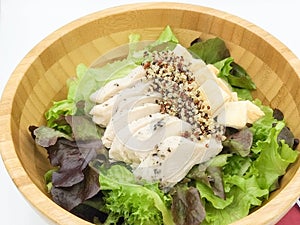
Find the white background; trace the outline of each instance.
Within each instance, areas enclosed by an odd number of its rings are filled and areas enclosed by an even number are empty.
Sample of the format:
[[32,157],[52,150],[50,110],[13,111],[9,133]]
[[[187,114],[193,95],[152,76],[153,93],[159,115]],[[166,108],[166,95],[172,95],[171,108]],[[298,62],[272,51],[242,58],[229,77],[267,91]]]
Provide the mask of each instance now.
[[[64,25],[82,16],[107,8],[124,4],[139,2],[149,2],[143,1],[121,0],[117,1],[93,0],[0,0],[0,84],[0,96],[1,96],[6,83],[14,69],[25,55],[39,42],[52,32]],[[294,0],[201,0],[196,1],[186,0],[177,2],[191,3],[211,7],[234,14],[247,20],[257,25],[266,30],[281,41],[295,53],[300,58],[300,1]],[[18,224],[27,225],[44,225],[46,224],[26,201],[14,185],[6,171],[1,158],[0,161],[0,225],[14,225]]]

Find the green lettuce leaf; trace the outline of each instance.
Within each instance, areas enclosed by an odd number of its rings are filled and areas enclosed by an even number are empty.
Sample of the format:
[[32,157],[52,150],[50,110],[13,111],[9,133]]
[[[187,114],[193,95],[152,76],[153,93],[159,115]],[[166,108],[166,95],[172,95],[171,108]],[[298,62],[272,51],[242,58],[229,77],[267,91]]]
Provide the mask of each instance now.
[[105,196],[106,207],[109,212],[108,221],[115,223],[121,218],[124,218],[125,224],[140,225],[146,224],[153,225],[166,224],[164,225],[174,224],[168,207],[167,207],[169,199],[158,187],[158,184],[139,184],[133,174],[126,168],[120,165],[112,165],[109,169],[101,168],[99,177],[100,187]]
[[78,102],[83,100],[85,103],[84,112],[88,114],[91,109],[95,104],[89,100],[91,94],[96,91],[110,81],[116,79],[124,77],[130,73],[133,69],[137,67],[135,63],[129,59],[125,59],[120,61],[116,61],[112,63],[109,63],[104,66],[100,68],[87,68],[85,74],[78,85],[76,94],[75,101]]
[[67,98],[62,100],[53,102],[53,104],[48,110],[45,114],[45,117],[47,121],[47,126],[55,129],[70,135],[72,132],[71,128],[66,122],[64,118],[64,116],[73,115],[75,115],[77,111],[77,107],[76,103],[77,101],[76,96],[78,92],[78,87],[84,76],[87,70],[86,66],[82,64],[79,64],[76,68],[76,77],[73,77],[68,80],[67,79],[67,83],[68,91]]
[[249,75],[248,74],[241,66],[234,62],[234,59],[231,57],[229,57],[215,63],[214,62],[214,66],[218,68],[220,71],[218,75],[221,78],[227,81],[232,87],[245,89],[250,90],[255,90],[256,86]]
[[53,102],[53,104],[48,110],[45,114],[45,117],[47,121],[47,126],[56,130],[60,131],[69,135],[73,132],[72,131],[70,127],[66,122],[63,117],[69,115],[74,115],[77,109],[74,100],[70,99],[63,99],[65,100],[57,101]]
[[76,77],[70,78],[71,79],[67,80],[68,92],[67,99],[75,101],[76,100],[76,96],[78,91],[78,87],[82,79],[85,75],[87,71],[87,67],[83,64],[78,64],[76,68]]
[[247,176],[247,170],[248,172],[252,162],[249,157],[243,157],[239,155],[233,155],[227,159],[229,160],[223,169],[223,175],[224,187],[226,194],[226,199],[224,200],[212,195],[212,191],[205,186],[205,184],[197,183],[197,188],[199,189],[201,196],[205,196],[207,200],[205,205],[206,213],[206,217],[202,224],[210,224],[225,225],[231,223],[248,215],[250,210],[254,206],[259,206],[262,202],[262,198],[268,195],[269,191],[260,187],[255,175]]
[[179,42],[172,30],[170,26],[166,26],[159,36],[157,40],[149,46],[150,48],[167,42],[176,43],[176,44],[179,43]]
[[205,63],[209,64],[213,64],[226,58],[230,56],[229,51],[226,46],[224,41],[218,37],[216,38],[209,39],[205,41],[197,42],[188,48],[188,49],[192,55],[196,58],[198,58],[202,59]]
[[265,141],[259,140],[257,143],[256,149],[259,149],[260,154],[256,160],[253,164],[254,168],[259,171],[258,181],[260,185],[260,187],[264,188],[269,189],[277,182],[279,177],[285,174],[287,168],[289,164],[295,162],[298,156],[298,152],[291,149],[283,140],[279,144],[277,140],[278,135],[285,125],[283,121],[279,121],[276,126],[271,128],[268,137]]
[[[285,126],[285,122],[275,120],[272,116],[272,111],[269,107],[261,106],[266,115],[253,125],[252,129],[255,135],[260,137],[262,140],[256,140],[256,145],[251,149],[255,154],[244,157],[237,155],[233,155],[227,159],[227,163],[223,168],[223,175],[224,187],[226,194],[226,200],[232,198],[232,202],[224,208],[219,207],[223,205],[218,205],[214,202],[216,196],[212,197],[212,192],[205,184],[197,183],[197,188],[199,189],[201,196],[205,196],[207,200],[205,205],[206,215],[205,221],[201,224],[212,224],[225,225],[249,215],[250,209],[256,206],[260,206],[263,200],[268,198],[270,192],[274,190],[277,186],[278,180],[282,175],[284,175],[289,164],[295,162],[298,156],[298,152],[293,150],[282,140],[279,143],[277,139],[281,131]],[[273,121],[277,122],[275,126],[271,126]],[[217,201],[218,204],[225,203],[221,201]],[[261,102],[255,102],[259,105]]]
[[223,199],[215,195],[212,189],[208,186],[202,182],[197,182],[196,185],[197,188],[201,194],[201,197],[204,198],[213,205],[214,208],[219,209],[223,209],[232,203],[233,199],[233,197],[232,196],[228,198],[228,197],[225,199]]
[[53,186],[52,181],[52,174],[58,170],[60,168],[55,168],[48,170],[44,175],[44,179],[46,184],[48,193],[50,193]]
[[239,99],[242,100],[247,100],[252,101],[253,99],[252,95],[250,90],[242,88],[232,87],[233,92],[236,92],[238,96]]
[[232,68],[231,72],[228,76],[229,83],[233,86],[235,87],[244,88],[250,90],[254,90],[256,89],[256,85],[255,84],[244,68],[243,68],[238,64],[233,61],[230,65],[232,66]]
[[[206,211],[206,217],[202,224],[214,224],[225,225],[247,216],[252,208],[261,205],[263,200],[267,199],[270,192],[277,188],[279,178],[285,174],[287,167],[297,159],[299,153],[295,151],[283,140],[278,141],[278,137],[285,125],[284,121],[277,121],[272,116],[272,111],[268,106],[261,106],[266,115],[254,124],[252,128],[254,135],[259,136],[261,140],[257,139],[251,150],[254,153],[243,157],[235,154],[228,158],[226,164],[223,168],[223,175],[224,187],[226,195],[226,200],[232,200],[231,204],[226,205],[225,202],[213,195],[212,191],[206,184],[198,182],[197,187],[202,197],[206,199],[205,209]],[[260,105],[260,101],[256,101],[256,104]]]
[[227,198],[231,199],[232,197],[232,202],[226,207],[222,209],[217,209],[209,202],[205,205],[206,211],[206,217],[202,224],[206,225],[210,224],[219,225],[227,225],[248,215],[251,207],[260,205],[261,203],[260,197],[266,195],[268,191],[260,188],[256,181],[255,176],[248,179],[244,179],[237,176],[233,177],[228,176],[230,177],[224,178],[227,185],[233,185],[230,190],[227,194]]
[[264,116],[259,119],[253,123],[252,127],[249,129],[252,131],[253,135],[253,146],[251,150],[255,153],[261,152],[260,151],[261,149],[260,148],[256,148],[258,140],[259,141],[265,141],[268,137],[273,126],[273,124],[277,124],[277,120],[273,117],[273,111],[270,107],[266,106],[264,106],[260,100],[257,99],[252,102],[255,104],[264,112]]
[[127,59],[131,59],[133,61],[137,64],[139,64],[141,60],[142,59],[140,59],[143,53],[139,50],[138,49],[140,42],[139,43],[141,35],[139,34],[134,33],[129,35],[129,49]]
[[244,176],[249,169],[252,163],[252,161],[250,157],[243,157],[240,155],[233,155],[228,159],[228,163],[223,168],[223,172],[226,176],[228,174],[233,176],[234,175],[240,176],[240,177]]
[[[268,196],[269,192],[268,189],[264,189],[259,186],[259,183],[256,176],[245,177],[234,175],[226,175],[228,176],[224,176],[224,181],[225,185],[234,186],[236,186],[240,188],[243,192],[247,193],[249,200],[251,199],[251,205],[255,206],[260,205],[262,201],[261,200],[260,198],[264,196],[264,197]],[[250,210],[250,206],[249,204],[249,208]]]

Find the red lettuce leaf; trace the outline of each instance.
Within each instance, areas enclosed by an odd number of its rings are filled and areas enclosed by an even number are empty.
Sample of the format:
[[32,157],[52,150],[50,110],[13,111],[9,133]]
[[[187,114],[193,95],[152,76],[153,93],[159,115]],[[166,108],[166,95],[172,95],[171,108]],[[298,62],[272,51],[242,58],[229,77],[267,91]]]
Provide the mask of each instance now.
[[85,179],[78,183],[70,187],[57,187],[53,186],[51,189],[52,200],[62,207],[69,211],[80,204],[86,200],[91,198],[96,195],[99,191],[100,189],[99,178],[99,174],[94,170],[89,167],[87,167],[84,171],[84,175]]
[[95,124],[90,117],[83,115],[76,115],[72,116],[65,116],[65,119],[72,129],[72,136],[75,140],[79,141],[84,140],[91,140],[100,139],[104,130]]
[[66,135],[66,134],[56,130],[49,127],[43,126],[38,127],[34,126],[29,126],[29,130],[31,133],[31,135],[34,139],[37,144],[43,147],[48,147],[55,144],[59,138],[64,138],[69,140],[73,140],[70,136]]
[[49,182],[50,191],[53,201],[62,207],[68,210],[71,210],[86,200],[96,195],[100,191],[99,174],[88,164],[93,160],[104,155],[106,157],[107,150],[104,149],[97,129],[90,121],[90,119],[84,116],[75,116],[73,117],[67,117],[67,121],[75,132],[76,133],[75,140],[67,135],[52,128],[41,126],[43,127],[30,126],[29,130],[36,143],[47,150],[49,160],[52,166],[56,167],[56,169],[50,171],[50,179],[46,182]]
[[87,166],[90,161],[96,158],[98,152],[100,152],[103,147],[100,137],[100,132],[88,116],[67,116],[66,120],[72,128],[74,137],[72,138],[61,132],[45,126],[38,127],[32,126],[29,127],[31,134],[37,144],[43,147],[47,150],[49,159],[52,166],[58,167],[57,171],[53,172],[52,177],[52,185],[55,187],[69,187],[80,182],[84,179],[83,171]]
[[226,140],[222,142],[223,146],[227,148],[230,152],[239,154],[240,155],[243,157],[245,157],[249,155],[250,154],[250,150],[253,142],[253,133],[247,128],[240,130],[239,131],[228,136]]
[[69,187],[80,182],[84,179],[83,171],[91,160],[96,158],[98,150],[102,148],[102,144],[100,140],[97,140],[81,142],[70,141],[65,139],[59,139],[55,145],[46,148],[48,153],[50,162],[53,166],[57,166],[60,168],[52,174],[52,182],[53,186],[58,187]]
[[221,154],[207,162],[197,165],[196,165],[191,169],[187,175],[187,178],[191,180],[191,182],[198,181],[202,182],[203,183],[208,186],[212,190],[214,194],[222,199],[226,199],[224,187],[223,182],[222,170],[221,168],[225,165],[227,164],[227,158],[232,155],[230,154]]
[[173,217],[173,219],[176,225],[199,225],[204,219],[206,215],[204,206],[202,204],[200,198],[200,194],[196,187],[189,187],[189,188],[177,186],[175,192],[172,196],[173,200],[171,208]]

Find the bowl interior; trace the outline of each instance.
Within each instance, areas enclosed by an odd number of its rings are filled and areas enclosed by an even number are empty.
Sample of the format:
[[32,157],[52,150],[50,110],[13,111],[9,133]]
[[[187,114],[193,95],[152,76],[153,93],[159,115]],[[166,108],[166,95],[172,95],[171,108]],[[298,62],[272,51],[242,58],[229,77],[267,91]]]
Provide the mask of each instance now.
[[[299,81],[300,64],[297,58],[283,45],[269,34],[254,25],[234,16],[204,7],[170,3],[142,4],[125,6],[107,10],[87,16],[67,25],[44,40],[29,53],[15,70],[8,84],[1,103],[6,108],[1,111],[1,126],[6,126],[10,132],[3,134],[2,147],[10,147],[6,153],[2,151],[3,158],[10,174],[27,199],[43,213],[52,220],[59,224],[84,224],[84,222],[52,203],[48,196],[43,178],[44,174],[50,167],[45,149],[36,147],[28,131],[29,125],[40,125],[45,123],[44,114],[54,101],[64,99],[66,95],[66,80],[75,75],[75,68],[80,63],[90,65],[100,56],[116,47],[127,43],[129,33],[140,33],[142,40],[155,40],[165,25],[170,25],[182,45],[187,46],[197,37],[204,39],[217,36],[225,41],[234,59],[246,69],[258,87],[254,95],[264,103],[283,111],[288,124],[295,136],[300,137],[300,100]],[[296,180],[295,175],[299,173],[300,159],[289,168],[288,172],[281,181],[280,189],[271,194],[269,203],[254,213],[259,216],[263,208],[271,211],[272,207],[277,207],[271,216],[264,216],[264,222],[273,222],[278,220],[288,209],[292,201],[297,198],[295,194],[279,206],[275,201],[281,202],[282,193],[297,193],[297,186],[290,184],[295,182],[299,185],[299,179]],[[251,224],[249,218],[255,221],[255,217],[251,214],[247,219],[241,221],[237,224]],[[50,204],[53,209],[52,217],[44,208]],[[21,172],[15,172],[17,167]],[[35,192],[28,190],[32,187]]]

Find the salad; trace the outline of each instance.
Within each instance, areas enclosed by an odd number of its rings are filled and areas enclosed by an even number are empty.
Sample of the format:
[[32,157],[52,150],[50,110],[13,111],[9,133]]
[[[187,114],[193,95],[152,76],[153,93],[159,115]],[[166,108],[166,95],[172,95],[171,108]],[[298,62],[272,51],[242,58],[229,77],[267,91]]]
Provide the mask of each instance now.
[[37,145],[44,147],[47,151],[52,168],[45,175],[45,182],[53,200],[62,207],[76,215],[95,224],[120,224],[171,225],[228,224],[246,216],[266,199],[270,193],[279,187],[281,178],[290,164],[296,161],[299,152],[295,150],[299,142],[287,126],[281,111],[264,105],[257,99],[253,99],[251,93],[256,87],[248,74],[231,56],[223,40],[216,38],[205,40],[196,38],[187,49],[181,45],[169,26],[166,26],[156,41],[139,48],[140,34],[129,35],[128,55],[124,58],[112,61],[98,67],[91,67],[81,64],[76,67],[76,76],[68,81],[68,94],[64,100],[57,101],[45,114],[47,125],[33,126],[28,127]]

